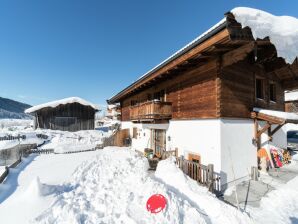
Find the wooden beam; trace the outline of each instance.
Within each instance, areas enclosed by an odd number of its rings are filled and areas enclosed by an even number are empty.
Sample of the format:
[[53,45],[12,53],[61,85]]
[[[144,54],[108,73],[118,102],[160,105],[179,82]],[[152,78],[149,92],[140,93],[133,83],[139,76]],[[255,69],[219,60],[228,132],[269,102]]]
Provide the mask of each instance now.
[[283,119],[276,117],[260,113],[253,112],[252,111],[251,116],[253,119],[257,119],[267,121],[271,123],[272,124],[283,124],[285,123],[285,119]]
[[206,51],[206,49],[212,45],[223,42],[224,41],[229,40],[230,34],[228,30],[229,29],[225,29],[212,36],[195,47],[186,52],[182,55],[175,59],[170,61],[165,65],[161,67],[153,73],[144,77],[144,78],[140,79],[124,90],[117,94],[117,95],[110,99],[112,104],[112,102],[116,102],[122,98],[130,92],[135,86],[139,86],[146,82],[147,82],[152,79],[180,64],[187,60],[193,58],[197,55],[204,51]]
[[271,125],[268,121],[267,124],[260,130],[258,130],[256,137],[258,138],[271,127]]
[[244,60],[247,56],[247,55],[253,51],[255,47],[255,42],[249,42],[249,43],[242,46],[234,50],[228,52],[222,56],[222,65],[223,67],[231,65],[238,62],[239,61]]
[[269,132],[269,136],[271,137],[272,136],[284,125],[282,124],[279,125],[273,130]]

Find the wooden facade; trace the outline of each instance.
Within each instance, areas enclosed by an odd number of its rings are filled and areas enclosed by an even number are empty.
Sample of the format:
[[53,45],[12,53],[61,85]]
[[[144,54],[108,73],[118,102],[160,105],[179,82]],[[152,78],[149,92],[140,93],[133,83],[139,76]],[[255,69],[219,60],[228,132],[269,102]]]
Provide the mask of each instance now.
[[268,38],[254,40],[250,28],[243,28],[234,18],[232,14],[228,13],[224,24],[212,31],[195,45],[189,47],[181,53],[152,71],[110,99],[108,103],[121,103],[121,121],[133,121],[131,114],[135,107],[147,102],[152,103],[154,99],[172,104],[171,115],[164,119],[177,119],[228,118],[250,118],[254,107],[284,111],[284,91],[298,88],[298,62],[297,58],[292,64],[287,64],[283,58],[278,57],[275,47]]
[[35,112],[35,124],[36,128],[51,129],[56,130],[69,131],[90,130],[94,129],[94,119],[96,110],[90,106],[86,106],[78,103],[71,103],[67,104],[61,104],[54,108],[50,107],[43,108]]

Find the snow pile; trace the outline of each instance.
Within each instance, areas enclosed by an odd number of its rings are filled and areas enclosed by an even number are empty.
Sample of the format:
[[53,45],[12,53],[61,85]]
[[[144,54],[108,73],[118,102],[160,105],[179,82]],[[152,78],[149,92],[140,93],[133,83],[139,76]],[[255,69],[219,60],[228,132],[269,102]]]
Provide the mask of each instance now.
[[[64,193],[57,197],[56,202],[47,210],[34,220],[38,223],[121,223],[129,224],[142,223],[150,224],[167,223],[175,224],[182,223],[186,224],[201,223],[252,223],[248,216],[238,211],[234,208],[218,200],[204,188],[198,185],[183,174],[170,159],[160,163],[155,177],[148,175],[148,164],[147,160],[138,156],[135,152],[126,149],[108,148],[101,151],[96,158],[79,166],[73,175],[74,179],[70,184],[72,190]],[[149,213],[146,209],[146,203],[148,198],[152,195],[157,193],[165,196],[167,200],[167,207],[163,212],[156,214]]]
[[95,149],[95,147],[101,144],[104,137],[108,137],[110,134],[109,132],[105,132],[96,130],[84,130],[75,132],[71,132],[55,130],[43,130],[41,129],[37,131],[48,136],[49,136],[48,142],[40,147],[40,149],[54,149],[54,152],[59,153],[82,151],[88,150]]
[[2,132],[16,131],[20,130],[31,129],[33,125],[33,120],[17,119],[0,119],[0,136]]
[[298,99],[298,91],[295,91],[291,92],[285,92],[285,99],[286,103],[288,101],[297,101]]
[[295,220],[298,221],[298,187],[297,189],[298,183],[298,176],[293,179],[286,184],[280,187],[276,190],[270,192],[266,197],[262,198],[260,208],[251,208],[250,213],[255,221],[258,223],[265,223],[278,224],[283,223],[285,224],[296,223]]
[[256,112],[271,116],[277,117],[282,119],[291,120],[298,120],[298,115],[294,113],[285,112],[272,110],[268,110],[260,108],[253,108],[253,111]]
[[87,106],[89,106],[96,110],[99,110],[99,107],[94,104],[91,103],[85,100],[78,97],[71,97],[67,98],[59,100],[46,103],[34,106],[25,110],[25,113],[32,113],[43,108],[50,107],[54,108],[60,105],[68,104],[73,103],[78,103]]
[[251,28],[253,36],[255,40],[258,38],[262,39],[269,36],[271,42],[273,43],[276,48],[278,56],[285,58],[286,62],[291,64],[295,59],[298,55],[298,19],[293,17],[287,16],[275,16],[271,14],[257,9],[243,7],[239,7],[232,10],[231,11],[235,17],[235,18],[243,27],[247,26]]

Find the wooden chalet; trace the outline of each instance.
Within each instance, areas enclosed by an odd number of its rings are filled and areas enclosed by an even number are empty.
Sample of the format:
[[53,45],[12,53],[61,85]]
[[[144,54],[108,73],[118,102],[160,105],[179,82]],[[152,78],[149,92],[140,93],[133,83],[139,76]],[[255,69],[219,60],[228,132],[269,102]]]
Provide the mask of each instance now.
[[97,106],[82,99],[78,97],[72,97],[64,99],[43,104],[35,106],[25,110],[25,112],[34,115],[34,124],[35,128],[50,129],[55,130],[68,131],[72,132],[82,130],[93,130],[95,123],[94,124],[95,113],[99,110]]
[[[254,39],[251,28],[247,27],[242,28],[241,24],[237,22],[233,14],[229,12],[221,22],[183,48],[107,101],[111,104],[119,103],[121,107],[121,115],[122,127],[131,129],[132,147],[138,150],[152,148],[157,154],[161,150],[171,150],[178,148],[179,155],[183,155],[190,160],[206,164],[212,163],[216,172],[220,173],[222,185],[241,180],[247,176],[247,170],[253,166],[257,166],[257,143],[261,146],[260,135],[272,126],[281,125],[288,122],[272,116],[265,116],[257,112],[252,108],[260,108],[271,110],[284,111],[284,90],[298,89],[298,58],[291,64],[286,63],[284,58],[278,57],[276,49],[268,37],[263,39]],[[270,134],[271,136],[278,130],[271,128]],[[235,177],[232,173],[231,166],[234,166]],[[256,121],[262,121],[256,128]]]

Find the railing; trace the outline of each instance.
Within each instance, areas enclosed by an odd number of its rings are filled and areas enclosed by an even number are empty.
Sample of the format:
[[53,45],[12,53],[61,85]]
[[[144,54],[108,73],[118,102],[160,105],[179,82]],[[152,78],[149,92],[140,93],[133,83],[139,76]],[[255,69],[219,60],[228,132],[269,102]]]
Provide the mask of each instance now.
[[171,119],[172,115],[172,103],[168,102],[154,101],[149,101],[147,102],[141,103],[130,108],[130,120],[135,121],[150,120],[154,120]]
[[19,139],[25,140],[26,139],[26,135],[17,135],[19,136],[5,135],[7,136],[0,137],[0,141],[6,141],[17,140],[21,140]]
[[221,190],[220,177],[220,175],[214,172],[212,163],[207,166],[203,165],[199,163],[187,160],[182,156],[176,159],[177,163],[177,164],[182,171],[191,178],[195,180],[200,184],[206,186],[207,186],[208,190],[216,194],[219,194]]

